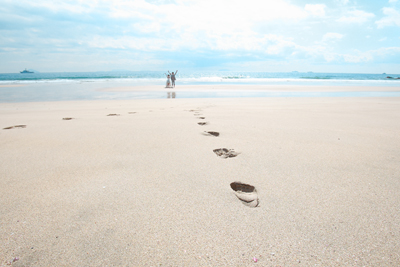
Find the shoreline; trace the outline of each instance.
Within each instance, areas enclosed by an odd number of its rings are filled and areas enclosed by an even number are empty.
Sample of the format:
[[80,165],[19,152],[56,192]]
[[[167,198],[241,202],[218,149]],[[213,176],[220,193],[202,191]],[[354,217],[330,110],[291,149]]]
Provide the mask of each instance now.
[[381,91],[394,92],[400,92],[400,86],[352,86],[330,85],[332,86],[308,85],[253,85],[255,84],[248,85],[244,84],[222,85],[214,84],[216,85],[179,85],[174,88],[160,88],[160,86],[117,86],[98,89],[95,91],[108,92],[124,92],[147,91],[163,91],[163,89],[167,90],[186,91],[230,91],[228,90],[237,91],[257,91],[280,92],[324,92],[333,91],[337,92],[352,91],[361,92],[365,91],[369,92],[373,91],[377,92]]
[[226,98],[233,97],[237,98],[262,97],[400,97],[400,87],[368,86],[369,87],[353,86],[328,86],[268,85],[179,85],[175,88],[164,88],[161,86],[130,86],[126,84],[122,85],[118,83],[83,83],[81,84],[38,84],[14,87],[2,87],[0,91],[0,103],[7,103],[59,101],[66,101],[111,100],[138,99],[190,98]]

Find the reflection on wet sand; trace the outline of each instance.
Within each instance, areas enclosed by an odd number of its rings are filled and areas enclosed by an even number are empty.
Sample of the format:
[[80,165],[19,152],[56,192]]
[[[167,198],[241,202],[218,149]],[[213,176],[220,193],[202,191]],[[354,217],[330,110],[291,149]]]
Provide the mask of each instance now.
[[176,93],[174,92],[167,92],[167,98],[175,98],[176,97]]

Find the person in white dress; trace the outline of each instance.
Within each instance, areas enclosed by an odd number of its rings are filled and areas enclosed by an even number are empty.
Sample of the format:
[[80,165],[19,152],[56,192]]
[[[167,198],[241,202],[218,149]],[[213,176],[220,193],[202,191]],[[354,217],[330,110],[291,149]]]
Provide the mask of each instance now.
[[165,74],[167,77],[166,87],[164,88],[171,88],[171,84],[170,75],[169,74]]

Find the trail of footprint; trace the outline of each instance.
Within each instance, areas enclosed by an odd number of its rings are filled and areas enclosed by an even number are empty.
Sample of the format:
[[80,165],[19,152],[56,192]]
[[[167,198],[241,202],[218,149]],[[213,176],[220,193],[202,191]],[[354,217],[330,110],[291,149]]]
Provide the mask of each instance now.
[[230,184],[230,185],[236,196],[239,200],[241,200],[244,205],[251,207],[257,207],[259,205],[259,201],[257,191],[255,187],[251,185],[242,183],[240,182],[234,182]]
[[[230,184],[230,185],[236,196],[244,205],[254,208],[259,206],[259,200],[256,188],[252,185],[246,184],[239,182],[234,182]],[[226,158],[224,159],[235,157],[240,154],[232,149],[220,148],[218,149],[214,149],[213,151],[217,156],[221,158]],[[204,131],[203,135],[209,136],[213,136],[218,137],[220,133],[211,131]],[[204,125],[208,124],[208,122],[198,122],[199,125]],[[202,116],[196,110],[195,116]],[[205,117],[198,117],[198,119],[205,119]],[[194,109],[190,111],[195,111]]]
[[230,158],[235,157],[240,154],[239,153],[234,151],[233,149],[221,148],[217,149],[214,149],[213,152],[218,156],[222,158]]
[[14,125],[16,126],[12,126],[3,128],[4,130],[8,129],[21,128],[26,128],[26,125]]

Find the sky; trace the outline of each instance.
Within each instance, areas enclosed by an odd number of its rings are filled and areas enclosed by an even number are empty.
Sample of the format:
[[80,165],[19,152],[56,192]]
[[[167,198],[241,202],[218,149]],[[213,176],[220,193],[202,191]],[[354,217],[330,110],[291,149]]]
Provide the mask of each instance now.
[[44,72],[106,71],[114,70],[157,71],[184,69],[192,71],[253,71],[282,72],[299,71],[355,73],[400,73],[400,0],[249,0],[245,1],[229,0],[36,0],[0,0],[0,73],[14,73],[26,68]]

